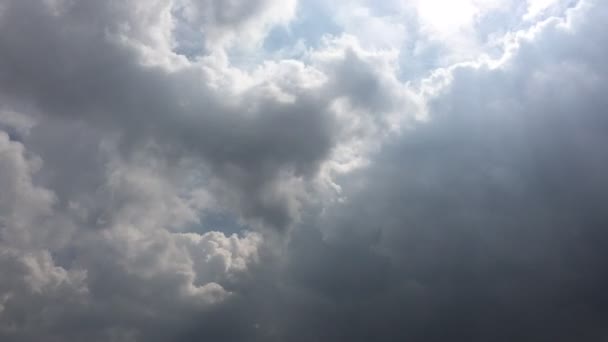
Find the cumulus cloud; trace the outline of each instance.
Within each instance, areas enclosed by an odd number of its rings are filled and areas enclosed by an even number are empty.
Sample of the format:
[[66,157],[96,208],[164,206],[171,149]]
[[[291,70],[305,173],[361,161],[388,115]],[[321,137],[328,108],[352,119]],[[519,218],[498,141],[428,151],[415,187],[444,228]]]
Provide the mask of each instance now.
[[[603,58],[608,7],[599,1],[461,1],[448,4],[350,1],[335,5],[289,1],[205,1],[183,0],[127,1],[7,0],[0,2],[0,300],[0,339],[8,341],[278,341],[501,340],[538,341],[603,340],[606,336],[606,214],[607,172],[605,98],[608,76]],[[315,26],[333,29],[308,42],[296,35]],[[247,64],[237,61],[244,53],[253,56]],[[282,43],[280,52],[265,49]]]
[[[9,135],[0,132],[0,159],[2,192],[0,196],[0,262],[3,272],[0,288],[1,307],[0,314],[0,337],[9,340],[37,340],[43,337],[59,341],[86,337],[95,340],[107,340],[111,335],[145,337],[146,318],[187,314],[193,310],[201,310],[227,298],[232,294],[218,283],[228,283],[247,270],[248,264],[256,260],[260,237],[257,233],[227,236],[216,231],[202,234],[172,232],[167,227],[181,216],[189,216],[179,211],[185,204],[168,202],[163,197],[155,198],[150,191],[160,191],[154,180],[148,180],[143,194],[138,186],[145,178],[123,180],[113,194],[126,200],[116,200],[105,221],[93,223],[104,226],[102,230],[91,230],[82,219],[84,208],[74,203],[63,211],[57,203],[57,198],[51,190],[34,185],[32,175],[44,165],[38,156],[25,157],[27,152],[21,143],[9,140]],[[179,201],[169,197],[168,201]]]

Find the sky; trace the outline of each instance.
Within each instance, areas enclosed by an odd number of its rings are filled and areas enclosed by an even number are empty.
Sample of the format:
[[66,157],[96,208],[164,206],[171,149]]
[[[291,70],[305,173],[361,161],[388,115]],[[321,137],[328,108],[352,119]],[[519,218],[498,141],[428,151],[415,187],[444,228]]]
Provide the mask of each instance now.
[[494,341],[542,342],[608,341],[608,64],[608,2],[601,0],[129,0],[0,0],[0,341],[179,342]]

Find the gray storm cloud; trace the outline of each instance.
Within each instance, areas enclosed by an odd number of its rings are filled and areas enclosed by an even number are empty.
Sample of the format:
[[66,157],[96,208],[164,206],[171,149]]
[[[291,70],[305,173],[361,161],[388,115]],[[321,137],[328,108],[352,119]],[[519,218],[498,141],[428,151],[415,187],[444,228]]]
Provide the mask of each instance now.
[[[0,0],[0,341],[449,341],[600,341],[608,337],[607,255],[608,137],[606,55],[608,7],[600,1],[554,2],[545,9],[515,15],[523,19],[499,40],[477,46],[492,53],[432,70],[405,71],[422,79],[403,79],[403,65],[416,56],[408,47],[440,44],[437,37],[411,35],[406,45],[379,50],[355,33],[326,34],[316,43],[297,41],[279,51],[267,51],[263,43],[291,24],[297,28],[305,2],[156,0],[152,1],[74,1]],[[507,15],[510,7],[495,1],[467,28],[490,32],[491,18]],[[453,60],[464,40],[450,35],[436,60]],[[232,60],[242,54],[256,56],[243,65]],[[370,4],[349,2],[356,13]],[[523,10],[541,5],[523,2],[515,7]],[[388,18],[380,28],[389,30],[396,18]]]

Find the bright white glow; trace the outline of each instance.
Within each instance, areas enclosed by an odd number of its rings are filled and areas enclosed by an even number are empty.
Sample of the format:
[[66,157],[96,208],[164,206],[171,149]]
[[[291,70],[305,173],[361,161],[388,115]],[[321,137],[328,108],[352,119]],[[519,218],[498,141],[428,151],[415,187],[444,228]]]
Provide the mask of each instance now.
[[505,0],[418,0],[416,4],[418,15],[424,25],[428,28],[434,31],[445,34],[464,29],[468,29],[474,22],[477,17],[490,10],[500,8],[509,2]]
[[442,32],[446,32],[452,30],[456,30],[469,25],[478,11],[472,0],[459,0],[455,1],[435,0],[423,0],[418,3],[418,14],[421,20],[432,29]]
[[524,16],[524,20],[531,20],[542,14],[546,10],[557,3],[559,0],[528,0],[528,7],[526,15]]

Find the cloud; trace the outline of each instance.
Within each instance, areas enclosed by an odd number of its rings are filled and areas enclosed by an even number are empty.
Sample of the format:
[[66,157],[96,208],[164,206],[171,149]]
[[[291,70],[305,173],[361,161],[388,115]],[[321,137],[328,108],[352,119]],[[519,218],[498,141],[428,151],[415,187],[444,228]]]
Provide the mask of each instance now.
[[[231,322],[242,328],[219,336],[224,340],[285,340],[296,341],[371,340],[498,340],[503,338],[526,341],[600,339],[607,335],[602,323],[607,314],[600,303],[605,302],[606,278],[603,223],[606,219],[600,204],[605,202],[607,155],[599,146],[605,145],[604,93],[606,70],[596,52],[606,9],[585,2],[563,19],[550,19],[526,34],[521,34],[507,58],[498,63],[480,61],[455,67],[442,74],[446,81],[433,79],[434,93],[427,95],[429,120],[414,125],[387,139],[383,148],[371,158],[369,166],[337,178],[345,200],[324,208],[319,216],[315,211],[293,234],[286,252],[287,265],[281,275],[258,272],[265,276],[247,285],[249,290],[234,312],[260,308]],[[268,290],[265,286],[272,286],[273,303],[259,303]],[[205,337],[202,332],[188,336]]]
[[[471,2],[452,8],[450,20],[428,7],[426,18],[398,1],[381,5],[360,1],[315,8],[315,12],[344,10],[327,16],[340,28],[309,44],[302,40],[289,58],[264,51],[264,42],[278,26],[289,29],[306,3],[267,1],[8,1],[0,5],[0,274],[0,339],[8,341],[197,341],[281,341],[498,340],[539,341],[600,340],[606,337],[606,261],[603,205],[608,194],[605,104],[608,71],[603,60],[607,7],[598,1],[581,1],[575,4]],[[455,50],[438,48],[431,64],[419,66],[435,36],[426,35],[433,19],[449,34],[464,27],[476,50],[454,59]],[[249,64],[235,61],[244,50],[256,55]],[[457,39],[439,43],[459,49],[468,46]],[[392,33],[384,41],[372,42],[381,31]]]
[[[294,316],[290,321],[305,320],[281,337],[295,341],[315,326],[313,335],[302,338],[328,340],[495,340],[503,338],[526,341],[569,340],[582,335],[589,339],[600,339],[607,334],[601,323],[607,312],[596,304],[607,299],[602,289],[606,282],[603,222],[607,219],[599,203],[605,202],[608,156],[599,146],[605,145],[604,99],[606,69],[597,54],[597,40],[580,37],[599,37],[606,10],[588,3],[571,12],[567,20],[551,19],[532,35],[521,38],[511,57],[498,67],[483,63],[457,67],[449,71],[449,82],[429,98],[429,119],[395,137],[370,162],[369,167],[337,181],[348,200],[324,211],[326,216],[317,224],[325,237],[306,237],[292,246],[307,245],[293,254],[293,285],[300,295],[312,297],[302,303],[290,296]],[[315,247],[316,254],[304,252]],[[303,318],[296,313],[311,312]]]
[[[83,213],[74,205],[71,211],[60,211],[53,192],[33,184],[32,176],[42,165],[39,158],[28,159],[22,144],[9,140],[6,133],[0,132],[1,185],[3,190],[0,199],[0,263],[3,273],[0,289],[2,304],[0,312],[0,336],[7,340],[37,340],[42,336],[54,340],[89,337],[94,340],[106,340],[111,335],[142,336],[147,325],[145,315],[154,320],[202,309],[221,301],[231,295],[218,282],[228,283],[247,270],[248,265],[256,260],[260,237],[257,233],[227,236],[218,232],[199,234],[173,233],[163,227],[181,214],[174,209],[162,207],[165,203],[163,198],[148,198],[142,203],[131,197],[143,195],[135,185],[142,180],[125,179],[113,193],[120,197],[130,193],[131,199],[122,203],[118,200],[104,230],[88,231],[79,218]],[[146,185],[154,187],[154,180],[150,180]],[[163,329],[172,329],[169,322]]]
[[[81,120],[104,131],[99,134],[104,137],[110,132],[120,139],[124,151],[154,143],[173,150],[167,153],[184,154],[205,160],[213,178],[228,184],[226,192],[245,214],[283,228],[289,222],[291,209],[285,206],[284,195],[276,192],[275,176],[283,174],[309,178],[333,146],[334,117],[328,110],[328,99],[321,94],[322,78],[317,71],[298,62],[278,63],[253,76],[235,69],[220,58],[212,56],[197,63],[175,64],[176,70],[168,70],[160,66],[145,65],[147,58],[136,45],[119,38],[131,34],[131,25],[122,23],[113,13],[129,12],[118,5],[82,2],[74,5],[58,19],[47,9],[30,2],[9,2],[2,24],[3,30],[2,47],[6,51],[1,62],[3,91],[10,95],[14,106],[33,102],[39,115]],[[35,26],[25,26],[17,18],[23,15],[37,17]],[[88,16],[99,18],[98,26],[82,19]],[[49,52],[42,43],[63,48]],[[285,75],[279,79],[272,79],[276,75]]]

